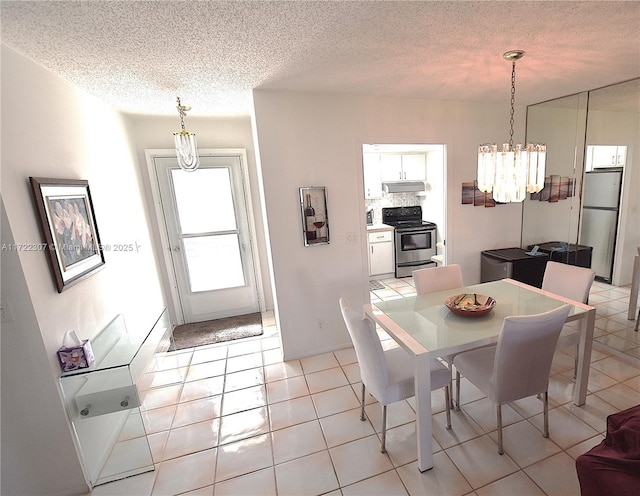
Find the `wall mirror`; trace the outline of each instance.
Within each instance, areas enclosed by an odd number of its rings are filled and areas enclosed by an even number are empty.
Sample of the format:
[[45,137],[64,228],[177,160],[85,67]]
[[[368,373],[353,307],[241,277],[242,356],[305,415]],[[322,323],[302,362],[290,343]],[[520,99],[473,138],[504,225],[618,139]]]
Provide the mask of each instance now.
[[[547,144],[546,176],[551,180],[565,182],[573,189],[567,198],[551,202],[542,197],[528,197],[523,204],[522,233],[521,242],[524,249],[531,245],[551,242],[592,246],[592,267],[596,270],[598,279],[620,286],[630,284],[633,257],[640,242],[640,225],[638,218],[640,199],[640,78],[629,81],[529,106],[527,110],[527,142],[542,142]],[[615,187],[619,187],[619,198],[610,206],[604,199],[611,193],[615,197]],[[589,194],[595,182],[598,188],[595,195]],[[612,188],[606,187],[608,177]],[[607,209],[615,213],[604,214]]]
[[[578,237],[579,185],[582,169],[588,94],[584,92],[530,106],[527,110],[527,142],[545,143],[547,147],[547,157],[545,177],[545,189],[537,196],[529,195],[523,204],[522,245],[525,249],[532,245],[541,245],[545,243],[559,243],[576,244]],[[571,193],[562,199],[553,197],[549,193],[552,179],[562,180],[571,185]]]

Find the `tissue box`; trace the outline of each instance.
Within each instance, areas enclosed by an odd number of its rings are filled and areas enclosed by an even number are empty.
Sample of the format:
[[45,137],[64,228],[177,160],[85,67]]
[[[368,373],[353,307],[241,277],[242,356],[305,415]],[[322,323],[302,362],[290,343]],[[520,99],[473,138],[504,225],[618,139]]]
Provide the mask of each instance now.
[[69,347],[62,346],[57,353],[62,370],[65,372],[88,367],[94,362],[94,356],[90,341],[89,339],[83,340],[81,345]]

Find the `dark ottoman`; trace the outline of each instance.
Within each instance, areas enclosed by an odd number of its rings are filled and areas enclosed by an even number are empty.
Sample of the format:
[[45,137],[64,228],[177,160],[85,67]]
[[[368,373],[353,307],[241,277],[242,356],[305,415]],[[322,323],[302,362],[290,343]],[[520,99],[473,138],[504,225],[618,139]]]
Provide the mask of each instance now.
[[625,496],[640,496],[640,405],[628,409],[607,417],[607,432],[605,440],[600,444],[577,458],[576,467],[582,496],[604,496],[608,495]]

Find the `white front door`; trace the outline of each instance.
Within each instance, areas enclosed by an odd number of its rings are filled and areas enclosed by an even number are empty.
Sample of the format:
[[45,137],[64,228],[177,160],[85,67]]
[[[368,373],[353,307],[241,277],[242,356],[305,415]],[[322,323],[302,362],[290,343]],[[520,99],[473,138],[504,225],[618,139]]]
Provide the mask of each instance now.
[[156,177],[162,212],[162,218],[167,238],[167,248],[171,265],[169,272],[173,276],[178,299],[176,311],[178,319],[182,318],[184,323],[189,323],[246,314],[260,311],[252,239],[244,185],[243,158],[241,154],[223,155],[208,155],[203,152],[200,156],[200,166],[196,171],[186,172],[180,169],[174,156],[150,156]]

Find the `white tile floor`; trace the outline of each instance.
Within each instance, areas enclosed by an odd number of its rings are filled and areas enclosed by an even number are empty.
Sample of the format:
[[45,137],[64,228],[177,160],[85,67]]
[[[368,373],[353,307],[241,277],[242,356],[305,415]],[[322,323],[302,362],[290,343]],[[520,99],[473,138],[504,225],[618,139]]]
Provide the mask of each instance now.
[[[444,428],[444,395],[439,390],[433,393],[435,469],[420,474],[416,465],[415,416],[412,399],[389,406],[387,454],[379,453],[380,406],[370,397],[366,409],[368,421],[359,421],[359,372],[353,348],[283,363],[274,326],[262,338],[173,352],[158,357],[154,372],[145,381],[143,416],[157,470],[94,488],[91,496],[226,495],[481,495],[579,495],[574,458],[602,441],[607,415],[640,403],[640,341],[625,313],[630,291],[595,282],[590,302],[597,306],[596,337],[586,406],[573,406],[573,358],[565,352],[556,352],[550,384],[550,439],[542,438],[542,404],[535,398],[519,401],[503,409],[505,432],[505,455],[497,455],[494,406],[467,382],[463,384],[462,411],[453,413],[453,430]],[[384,281],[385,288],[371,293],[372,300],[403,297],[415,293],[410,279]],[[381,331],[385,347],[394,343]]]

